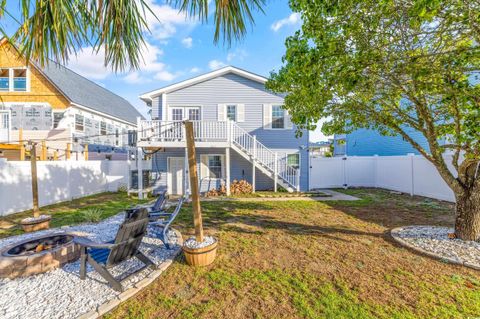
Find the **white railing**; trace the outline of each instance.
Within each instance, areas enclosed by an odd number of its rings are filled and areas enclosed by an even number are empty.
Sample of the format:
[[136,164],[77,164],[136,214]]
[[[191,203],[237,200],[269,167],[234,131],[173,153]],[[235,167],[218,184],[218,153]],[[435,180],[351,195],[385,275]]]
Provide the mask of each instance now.
[[[235,123],[230,121],[193,121],[195,141],[200,142],[230,142],[254,160],[273,174],[275,174],[292,187],[297,190],[299,185],[299,170],[287,164],[287,157],[278,157],[278,155],[259,141],[253,136]],[[138,135],[139,141],[160,142],[185,142],[185,133],[184,126],[182,121],[173,121],[143,120],[139,122]]]
[[[182,121],[158,121],[155,120],[151,121],[140,121],[140,125],[138,131],[139,137],[139,141],[164,142],[185,141],[185,133],[184,126]],[[228,141],[227,126],[227,122],[213,121],[193,121],[195,140],[198,141],[215,141],[219,142],[224,141]]]

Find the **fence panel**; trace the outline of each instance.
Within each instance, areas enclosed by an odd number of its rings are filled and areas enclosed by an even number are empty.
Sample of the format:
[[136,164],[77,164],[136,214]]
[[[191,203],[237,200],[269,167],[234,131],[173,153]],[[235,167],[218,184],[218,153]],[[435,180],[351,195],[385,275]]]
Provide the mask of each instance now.
[[[378,187],[402,192],[410,194],[423,196],[455,202],[454,194],[438,173],[435,167],[427,160],[423,156],[411,155],[404,156],[375,156],[355,157],[311,158],[310,167],[310,189],[321,188],[340,188],[345,186],[356,187]],[[447,163],[451,162],[451,156],[446,156]]]

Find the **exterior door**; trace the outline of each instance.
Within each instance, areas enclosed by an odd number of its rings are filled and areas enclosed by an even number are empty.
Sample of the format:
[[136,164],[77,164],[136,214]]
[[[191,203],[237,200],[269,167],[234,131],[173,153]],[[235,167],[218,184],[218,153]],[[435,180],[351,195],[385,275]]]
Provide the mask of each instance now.
[[185,159],[182,157],[168,157],[169,171],[169,181],[168,190],[169,194],[178,195],[183,195],[184,187],[184,179]]
[[10,135],[9,137],[10,131],[10,112],[8,111],[0,111],[0,142],[8,142],[10,139]]

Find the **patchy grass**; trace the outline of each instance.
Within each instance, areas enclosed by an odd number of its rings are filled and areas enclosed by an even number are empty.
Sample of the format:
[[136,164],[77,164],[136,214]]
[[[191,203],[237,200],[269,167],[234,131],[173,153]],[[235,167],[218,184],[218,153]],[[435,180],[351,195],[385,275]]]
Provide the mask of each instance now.
[[290,193],[285,190],[284,191],[280,191],[276,192],[272,191],[257,191],[254,193],[232,195],[229,197],[240,198],[275,198],[296,197],[320,197],[331,196],[322,192],[294,192]]
[[[219,238],[218,257],[214,264],[205,268],[190,268],[181,257],[151,285],[105,317],[108,318],[363,318],[475,318],[480,312],[480,274],[473,270],[431,259],[411,252],[393,242],[388,233],[390,227],[411,224],[451,225],[453,221],[452,204],[429,200],[425,206],[425,198],[392,194],[387,191],[367,189],[346,190],[345,192],[363,199],[355,202],[271,201],[253,202],[244,201],[202,202],[206,232]],[[185,205],[175,225],[186,237],[193,234],[191,208]]]
[[[58,227],[77,224],[85,222],[99,221],[114,215],[128,207],[135,205],[141,202],[146,202],[146,200],[140,201],[136,198],[128,198],[127,193],[121,192],[117,193],[103,193],[85,197],[66,202],[43,207],[39,210],[44,214],[52,215],[51,227]],[[24,218],[32,216],[32,210],[26,211],[10,215],[4,217],[0,217],[0,238],[22,234],[23,232],[20,222]]]

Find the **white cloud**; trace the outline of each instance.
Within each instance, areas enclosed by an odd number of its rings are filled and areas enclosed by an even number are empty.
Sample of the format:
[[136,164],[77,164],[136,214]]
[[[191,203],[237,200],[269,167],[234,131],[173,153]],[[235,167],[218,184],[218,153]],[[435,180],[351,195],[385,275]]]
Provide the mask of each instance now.
[[181,42],[183,46],[187,48],[191,48],[193,44],[193,39],[191,37],[187,37],[183,39],[182,38]]
[[226,58],[227,62],[230,62],[234,60],[243,61],[248,55],[247,51],[243,49],[238,49],[233,52],[228,53]]
[[105,56],[104,50],[100,50],[97,54],[93,51],[92,47],[84,47],[81,51],[77,53],[76,57],[71,59],[68,64],[68,67],[81,75],[93,80],[101,80],[106,78],[113,72],[104,66],[104,62]]
[[194,20],[189,18],[185,13],[181,13],[176,9],[168,5],[161,5],[154,3],[154,0],[147,0],[146,3],[156,16],[157,18],[149,12],[146,13],[146,21],[152,33],[152,36],[160,40],[169,38],[174,35],[177,31],[177,26],[187,27],[189,26],[193,27],[198,23]]
[[165,70],[166,71],[162,71],[158,72],[154,75],[154,79],[156,79],[162,81],[172,81],[173,79],[177,77],[177,75]]
[[292,13],[289,17],[276,21],[271,25],[271,29],[276,32],[280,30],[283,27],[289,25],[295,25],[301,21],[301,17],[299,13]]
[[208,65],[211,70],[215,70],[226,66],[227,65],[223,62],[218,60],[211,60],[208,64]]
[[196,67],[193,67],[190,71],[190,73],[197,73],[201,71],[200,68]]

